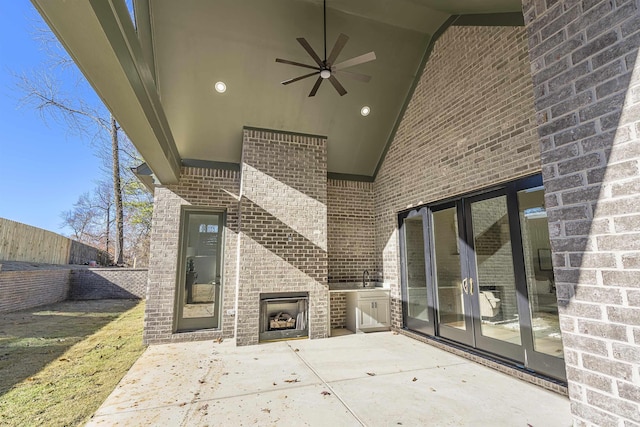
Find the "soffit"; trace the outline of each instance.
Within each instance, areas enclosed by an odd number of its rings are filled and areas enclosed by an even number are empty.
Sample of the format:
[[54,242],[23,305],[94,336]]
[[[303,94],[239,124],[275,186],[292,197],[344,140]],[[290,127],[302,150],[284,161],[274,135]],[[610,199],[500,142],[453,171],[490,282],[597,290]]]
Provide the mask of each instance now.
[[[280,85],[281,81],[307,73],[307,69],[276,63],[276,57],[312,64],[312,60],[296,41],[297,36],[306,38],[317,53],[322,57],[322,1],[318,0],[154,0],[149,3],[152,42],[156,81],[162,104],[181,158],[234,163],[240,162],[243,126],[324,135],[328,137],[328,172],[369,176],[373,175],[414,80],[431,37],[452,14],[462,14],[519,11],[521,2],[510,0],[327,0],[327,51],[331,49],[339,33],[346,33],[350,38],[337,62],[375,50],[377,60],[350,69],[373,76],[368,84],[340,77],[348,93],[341,97],[326,80],[315,97],[308,98],[315,77],[286,86]],[[212,89],[216,81],[225,81],[227,93],[218,94]],[[373,110],[367,118],[358,113],[365,104]]]

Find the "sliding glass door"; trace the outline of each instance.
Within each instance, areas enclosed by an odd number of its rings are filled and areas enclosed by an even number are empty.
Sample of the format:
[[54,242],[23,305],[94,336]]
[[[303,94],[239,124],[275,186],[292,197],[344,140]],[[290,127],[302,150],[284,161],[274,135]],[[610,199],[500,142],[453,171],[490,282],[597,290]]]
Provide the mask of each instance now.
[[[403,282],[405,303],[405,327],[436,336],[511,360],[517,364],[556,378],[565,378],[554,283],[550,260],[549,238],[540,176],[511,183],[492,191],[422,208],[423,218],[424,261],[426,276],[424,280],[426,298],[419,302],[407,279]],[[408,233],[417,233],[417,223],[408,226],[405,218],[403,232],[403,275],[410,274],[407,270],[419,264],[415,259],[407,262],[408,242],[417,240]],[[411,307],[427,304],[433,316],[429,331],[415,328]],[[418,251],[411,249],[414,258]]]

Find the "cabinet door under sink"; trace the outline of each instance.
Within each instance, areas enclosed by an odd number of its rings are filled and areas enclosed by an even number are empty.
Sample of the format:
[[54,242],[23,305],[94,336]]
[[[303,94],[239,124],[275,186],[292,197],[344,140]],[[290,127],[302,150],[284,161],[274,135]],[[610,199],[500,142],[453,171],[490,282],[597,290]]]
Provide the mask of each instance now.
[[351,296],[351,305],[348,297],[347,307],[354,315],[355,322],[350,325],[353,331],[379,331],[389,329],[390,325],[389,296],[386,292],[364,293],[358,292]]

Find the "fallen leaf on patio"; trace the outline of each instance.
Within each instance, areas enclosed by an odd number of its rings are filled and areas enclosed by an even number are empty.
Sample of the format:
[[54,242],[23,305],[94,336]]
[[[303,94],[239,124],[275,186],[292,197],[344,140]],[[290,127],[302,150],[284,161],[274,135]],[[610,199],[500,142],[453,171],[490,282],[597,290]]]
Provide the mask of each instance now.
[[417,379],[415,376],[412,380],[413,382],[417,381]]
[[393,332],[393,335],[399,335],[399,333],[397,332]]
[[295,347],[294,352],[299,352],[299,350],[300,349],[296,348]]
[[299,379],[295,378],[297,379],[291,379],[285,380],[285,382],[290,383],[295,383],[299,382]]
[[219,344],[223,342],[223,338],[221,337],[220,337],[216,339],[216,342]]
[[254,360],[259,360],[259,359],[254,357]]
[[326,391],[322,391],[321,394],[325,396],[330,395],[331,395],[331,393]]
[[263,407],[262,412],[269,413],[271,412],[270,409],[266,408],[264,408]]
[[371,376],[375,376],[377,374],[370,372],[366,372],[367,375]]
[[278,384],[275,382],[272,383],[274,387],[275,386]]
[[464,380],[460,380],[464,383],[468,382],[465,380]]
[[227,372],[222,373],[223,377],[225,375],[229,375],[229,373]]
[[185,402],[183,402],[178,405],[181,407],[182,407],[186,405],[188,403]]
[[436,389],[432,387],[430,387],[430,389],[432,392],[436,392]]
[[65,362],[69,362],[70,360],[66,358],[60,358],[59,361]]

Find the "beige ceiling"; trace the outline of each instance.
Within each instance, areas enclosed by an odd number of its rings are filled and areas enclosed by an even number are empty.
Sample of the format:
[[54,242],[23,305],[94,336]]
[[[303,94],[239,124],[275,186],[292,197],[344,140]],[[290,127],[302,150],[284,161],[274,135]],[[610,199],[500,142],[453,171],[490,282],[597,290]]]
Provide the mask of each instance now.
[[[374,173],[415,77],[431,36],[453,14],[520,11],[520,2],[511,0],[327,0],[327,49],[328,53],[340,32],[350,37],[337,62],[375,50],[377,60],[349,69],[371,75],[373,79],[368,83],[339,78],[348,93],[341,97],[326,80],[314,98],[307,97],[315,81],[314,77],[284,87],[280,82],[307,73],[306,69],[274,62],[277,57],[313,65],[312,60],[296,41],[296,37],[305,37],[322,58],[322,0],[154,0],[149,2],[149,9],[155,78],[162,106],[181,158],[234,163],[240,163],[242,126],[248,126],[328,136],[328,172],[370,176]],[[212,89],[216,81],[225,81],[227,93],[219,94]],[[363,118],[359,113],[363,105],[371,106],[371,115]]]

